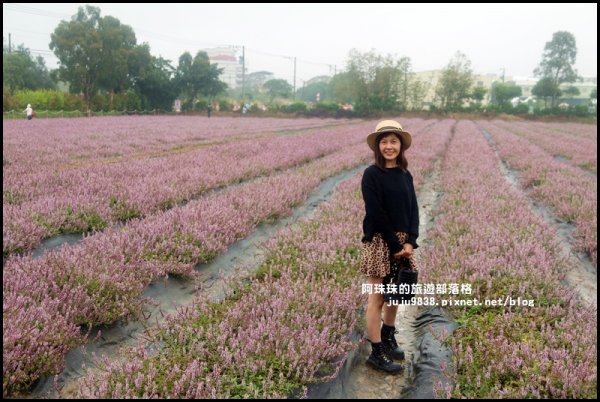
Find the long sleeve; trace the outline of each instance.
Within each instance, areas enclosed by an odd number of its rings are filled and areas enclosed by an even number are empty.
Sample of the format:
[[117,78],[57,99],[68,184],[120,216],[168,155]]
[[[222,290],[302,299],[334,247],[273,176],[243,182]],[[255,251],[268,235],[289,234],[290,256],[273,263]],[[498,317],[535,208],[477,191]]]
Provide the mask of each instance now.
[[361,186],[362,193],[365,204],[366,212],[367,217],[371,217],[377,231],[380,232],[390,251],[393,254],[401,250],[402,248],[393,230],[390,219],[383,207],[383,196],[375,181],[375,177],[367,170],[364,174],[362,179]]
[[419,211],[417,199],[413,181],[412,175],[410,175],[411,201],[411,210],[410,225],[409,236],[407,242],[413,246],[413,250],[419,247],[416,241],[419,235]]

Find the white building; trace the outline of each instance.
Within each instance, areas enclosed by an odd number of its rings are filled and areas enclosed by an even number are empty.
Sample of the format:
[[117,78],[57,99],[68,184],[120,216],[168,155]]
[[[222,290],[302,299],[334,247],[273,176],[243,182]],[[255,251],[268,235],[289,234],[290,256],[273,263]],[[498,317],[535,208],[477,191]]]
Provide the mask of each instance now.
[[536,84],[539,78],[531,77],[520,76],[516,76],[511,80],[515,85],[521,87],[522,91],[522,97],[528,97],[532,96],[532,89]]
[[208,56],[211,64],[217,64],[219,68],[223,68],[223,71],[219,78],[228,85],[228,89],[232,89],[241,85],[243,64],[241,58],[237,58],[237,52],[236,48],[230,47],[222,47],[220,48],[204,49]]

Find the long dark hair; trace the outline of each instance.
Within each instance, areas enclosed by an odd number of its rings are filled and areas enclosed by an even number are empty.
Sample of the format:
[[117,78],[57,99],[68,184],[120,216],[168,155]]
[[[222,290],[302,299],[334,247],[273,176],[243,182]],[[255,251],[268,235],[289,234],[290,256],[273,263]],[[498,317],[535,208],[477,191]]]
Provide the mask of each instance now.
[[[385,170],[386,159],[381,152],[379,146],[381,140],[390,133],[383,133],[378,135],[375,142],[375,148],[374,152],[375,158],[375,165],[381,169]],[[395,135],[400,140],[401,146],[399,154],[396,159],[397,164],[403,171],[407,171],[408,164],[407,160],[404,154],[404,148],[401,137],[395,133],[391,133]]]

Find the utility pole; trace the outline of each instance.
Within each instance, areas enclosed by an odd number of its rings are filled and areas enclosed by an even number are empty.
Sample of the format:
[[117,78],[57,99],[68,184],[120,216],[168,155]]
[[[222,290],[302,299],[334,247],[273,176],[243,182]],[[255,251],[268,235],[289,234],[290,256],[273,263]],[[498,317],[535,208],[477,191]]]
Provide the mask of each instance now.
[[246,103],[245,102],[244,98],[245,96],[245,46],[242,46],[242,102]]
[[329,68],[329,74],[331,74],[331,70],[333,69],[334,70],[334,74],[333,75],[335,76],[337,72],[337,66],[335,65],[328,64]]
[[502,68],[503,73],[502,76],[502,83],[504,83],[505,79],[505,68]]
[[296,57],[294,57],[294,69],[293,90],[293,101],[295,101],[296,87]]
[[11,33],[9,33],[8,51],[10,54],[11,52]]
[[405,66],[404,73],[405,71],[404,93],[404,106],[405,110],[408,108],[407,105],[408,104],[407,99],[407,91],[408,83],[407,74],[408,66]]

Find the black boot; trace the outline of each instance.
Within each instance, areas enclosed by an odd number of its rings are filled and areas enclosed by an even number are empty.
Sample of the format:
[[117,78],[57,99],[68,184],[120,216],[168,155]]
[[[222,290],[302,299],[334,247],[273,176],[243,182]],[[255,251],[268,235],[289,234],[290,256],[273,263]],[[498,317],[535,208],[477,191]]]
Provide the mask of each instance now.
[[384,323],[381,329],[381,342],[383,346],[384,351],[390,358],[400,360],[405,360],[405,353],[399,347],[395,338],[394,334],[397,333],[394,326],[389,326]]
[[394,363],[387,355],[383,350],[383,346],[381,342],[377,343],[371,343],[372,347],[372,352],[367,361],[367,363],[371,364],[374,368],[391,373],[398,373],[402,371],[403,367],[399,364]]

